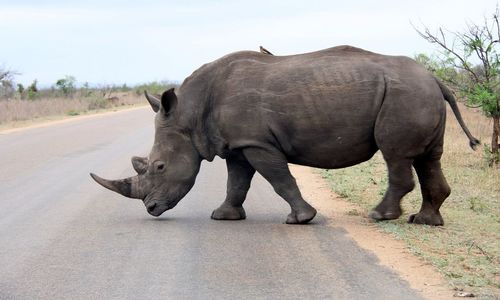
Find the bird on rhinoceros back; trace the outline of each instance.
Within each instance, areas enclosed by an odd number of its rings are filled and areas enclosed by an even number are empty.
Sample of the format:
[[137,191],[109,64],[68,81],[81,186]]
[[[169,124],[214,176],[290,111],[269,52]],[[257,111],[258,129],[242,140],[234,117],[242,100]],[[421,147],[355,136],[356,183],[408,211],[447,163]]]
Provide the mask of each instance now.
[[271,52],[262,46],[259,46],[259,49],[260,53],[264,54],[273,55]]
[[316,216],[316,210],[304,200],[288,167],[288,163],[331,169],[348,167],[368,160],[380,150],[388,166],[389,186],[382,200],[369,215],[376,220],[397,219],[402,213],[400,202],[402,197],[414,188],[412,166],[416,170],[423,197],[421,211],[410,216],[409,223],[444,225],[439,209],[451,191],[442,172],[440,161],[442,155],[447,101],[473,147],[480,143],[470,133],[463,121],[455,100],[448,88],[412,59],[406,57],[382,55],[349,46],[340,46],[299,55],[278,56],[249,51],[232,53],[201,67],[185,80],[176,92],[171,88],[158,97],[145,94],[155,113],[155,141],[148,158],[132,157],[132,165],[139,175],[119,180],[106,180],[96,175],[90,174],[102,186],[128,197],[141,199],[151,215],[158,216],[175,206],[187,194],[194,184],[202,160],[212,161],[216,155],[226,160],[228,175],[226,199],[212,214],[212,218],[218,220],[232,220],[245,219],[246,215],[243,206],[253,175],[257,172],[270,182],[276,192],[290,205],[291,211],[286,220],[290,224],[302,224],[310,221]]

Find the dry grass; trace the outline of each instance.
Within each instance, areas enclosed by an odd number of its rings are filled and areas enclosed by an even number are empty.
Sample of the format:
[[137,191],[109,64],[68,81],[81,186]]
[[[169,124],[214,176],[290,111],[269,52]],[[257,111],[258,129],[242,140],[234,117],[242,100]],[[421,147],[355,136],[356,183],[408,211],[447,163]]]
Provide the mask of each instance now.
[[[445,227],[435,227],[406,224],[407,214],[416,212],[420,209],[421,199],[419,186],[403,199],[403,208],[406,213],[400,220],[378,223],[381,229],[392,234],[397,238],[404,240],[411,250],[432,264],[448,278],[451,285],[458,289],[471,290],[483,298],[495,298],[500,296],[500,170],[496,168],[489,168],[483,156],[483,148],[478,149],[475,153],[468,146],[468,140],[451,112],[449,110],[445,140],[445,151],[442,161],[443,171],[453,191],[440,210],[445,220]],[[379,152],[371,161],[346,169],[325,171],[322,175],[330,180],[332,188],[341,196],[359,205],[364,215],[379,202],[387,187],[387,170]],[[476,111],[461,107],[461,112],[471,132],[483,142],[489,142],[492,129],[492,122]]]
[[34,120],[48,117],[70,115],[76,115],[88,112],[95,111],[117,107],[127,106],[146,103],[144,97],[133,92],[116,94],[117,99],[112,100],[96,97],[90,97],[69,99],[61,98],[45,98],[33,100],[8,100],[0,101],[0,125],[13,124],[29,120]]

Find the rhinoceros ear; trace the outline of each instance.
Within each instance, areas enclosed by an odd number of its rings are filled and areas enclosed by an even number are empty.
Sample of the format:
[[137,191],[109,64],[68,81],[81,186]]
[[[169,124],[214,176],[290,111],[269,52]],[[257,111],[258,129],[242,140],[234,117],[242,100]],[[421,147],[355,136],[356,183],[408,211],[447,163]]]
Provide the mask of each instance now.
[[161,109],[165,115],[166,115],[172,112],[175,108],[177,104],[177,97],[174,91],[174,88],[171,88],[163,93],[161,97]]

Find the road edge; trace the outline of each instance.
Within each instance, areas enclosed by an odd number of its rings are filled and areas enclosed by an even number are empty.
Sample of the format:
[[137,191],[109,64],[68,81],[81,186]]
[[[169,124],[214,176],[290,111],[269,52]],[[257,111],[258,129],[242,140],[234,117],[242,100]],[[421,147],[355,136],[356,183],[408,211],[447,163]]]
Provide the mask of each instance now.
[[443,276],[431,265],[410,252],[403,241],[397,240],[386,233],[381,232],[376,225],[365,216],[361,216],[357,212],[362,211],[359,207],[340,198],[333,192],[326,181],[312,168],[290,164],[291,171],[295,178],[303,195],[328,221],[328,226],[343,228],[360,247],[376,255],[380,264],[394,271],[414,289],[427,299],[454,299],[452,290]]

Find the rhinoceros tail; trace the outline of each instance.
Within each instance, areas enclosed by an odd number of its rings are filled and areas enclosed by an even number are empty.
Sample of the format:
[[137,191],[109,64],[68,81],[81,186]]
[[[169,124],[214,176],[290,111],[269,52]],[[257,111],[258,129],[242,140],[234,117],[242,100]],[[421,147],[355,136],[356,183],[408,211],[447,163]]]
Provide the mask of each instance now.
[[475,150],[477,146],[481,144],[479,140],[472,136],[472,135],[467,127],[464,122],[459,109],[457,105],[456,100],[451,91],[441,82],[436,78],[435,79],[440,88],[444,98],[449,104],[458,122],[463,130],[467,136],[469,140],[469,144],[472,149]]

